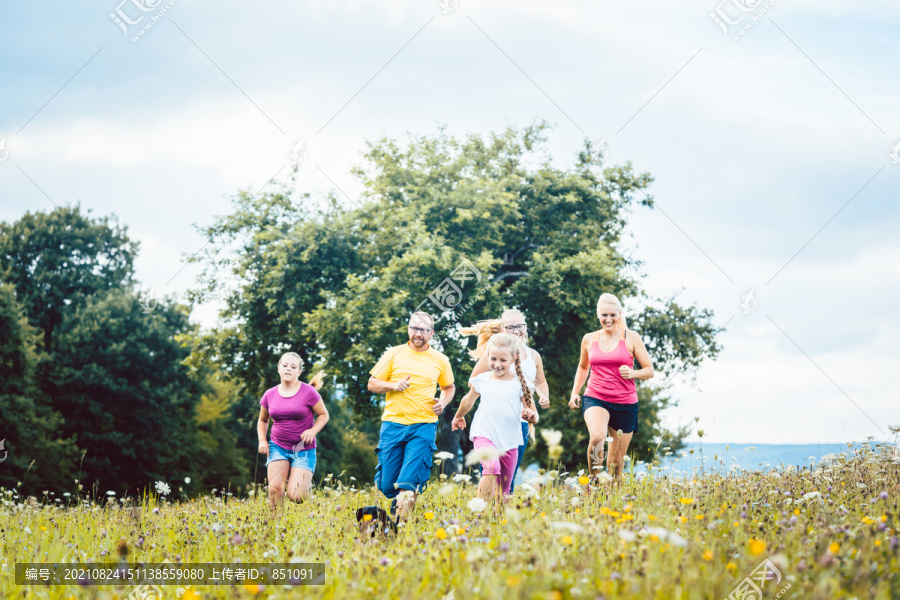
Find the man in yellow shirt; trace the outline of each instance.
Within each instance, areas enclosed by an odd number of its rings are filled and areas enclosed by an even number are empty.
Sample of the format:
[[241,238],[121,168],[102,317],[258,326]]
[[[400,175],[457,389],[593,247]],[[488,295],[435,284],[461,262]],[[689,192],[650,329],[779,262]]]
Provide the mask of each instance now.
[[[417,311],[411,315],[408,328],[409,342],[389,349],[370,372],[368,389],[377,394],[386,393],[386,400],[377,452],[378,460],[375,476],[375,483],[385,496],[392,499],[392,514],[395,510],[399,521],[405,519],[414,506],[416,494],[425,489],[433,462],[438,417],[452,400],[455,393],[453,374],[447,357],[433,348],[428,343],[433,334],[433,318],[426,313]],[[397,506],[396,498],[402,490],[412,491],[412,501]],[[434,397],[436,386],[440,386],[441,394],[439,398]]]

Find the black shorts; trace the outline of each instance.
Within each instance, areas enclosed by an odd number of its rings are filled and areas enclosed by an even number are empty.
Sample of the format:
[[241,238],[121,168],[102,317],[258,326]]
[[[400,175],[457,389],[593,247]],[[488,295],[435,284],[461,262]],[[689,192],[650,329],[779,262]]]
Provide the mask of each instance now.
[[585,395],[582,398],[582,408],[583,414],[588,408],[595,407],[600,407],[608,411],[610,416],[609,423],[610,428],[617,431],[620,430],[624,433],[636,433],[638,425],[638,403],[625,404],[609,402]]

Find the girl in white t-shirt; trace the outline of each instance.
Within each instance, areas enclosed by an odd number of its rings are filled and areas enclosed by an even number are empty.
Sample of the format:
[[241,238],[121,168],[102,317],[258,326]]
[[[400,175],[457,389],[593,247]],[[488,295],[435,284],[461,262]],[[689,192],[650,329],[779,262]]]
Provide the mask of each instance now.
[[530,388],[524,378],[521,365],[521,359],[524,349],[519,339],[505,332],[492,335],[487,345],[489,372],[481,374],[469,380],[470,390],[462,400],[452,422],[452,429],[457,430],[466,428],[465,415],[470,411],[478,397],[482,398],[473,418],[470,433],[476,451],[485,450],[485,454],[491,456],[481,461],[482,476],[478,489],[478,497],[484,500],[493,500],[502,492],[504,498],[508,496],[518,457],[518,447],[522,445],[524,440],[520,423],[523,418],[532,424],[539,420],[532,399]]

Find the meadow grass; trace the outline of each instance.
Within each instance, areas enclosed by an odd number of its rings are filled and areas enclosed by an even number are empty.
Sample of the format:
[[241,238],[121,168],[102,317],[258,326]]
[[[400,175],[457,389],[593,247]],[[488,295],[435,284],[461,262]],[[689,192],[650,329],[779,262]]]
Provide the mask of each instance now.
[[[897,532],[898,458],[885,447],[865,446],[804,469],[708,471],[685,476],[650,467],[644,477],[629,473],[620,487],[602,485],[586,492],[583,475],[550,471],[518,489],[502,513],[473,511],[469,506],[476,485],[440,476],[438,466],[428,489],[420,497],[414,516],[393,539],[360,535],[354,513],[359,506],[388,503],[370,485],[357,490],[353,482],[326,475],[320,481],[311,500],[301,505],[286,503],[283,512],[272,518],[262,489],[241,498],[217,492],[200,497],[169,501],[153,492],[133,499],[63,497],[57,493],[22,499],[15,490],[4,490],[0,519],[0,594],[12,598],[126,598],[135,586],[16,586],[14,564],[44,562],[152,563],[257,562],[325,562],[325,585],[304,587],[242,585],[189,587],[182,599],[252,597],[379,598],[725,598],[766,559],[780,572],[781,580],[763,583],[764,598],[900,598]],[[176,586],[165,586],[163,598],[176,598]]]

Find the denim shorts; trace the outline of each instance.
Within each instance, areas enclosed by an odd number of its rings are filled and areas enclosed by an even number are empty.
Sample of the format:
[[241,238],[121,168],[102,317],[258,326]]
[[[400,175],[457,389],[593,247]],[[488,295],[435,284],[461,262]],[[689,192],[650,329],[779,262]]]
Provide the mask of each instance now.
[[314,448],[295,452],[286,449],[270,441],[268,445],[269,449],[269,453],[266,463],[267,466],[274,461],[283,460],[289,461],[292,468],[301,468],[313,472],[315,471],[316,459],[316,449]]

